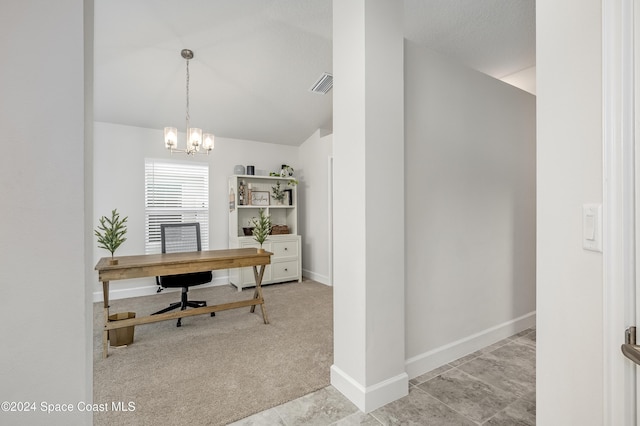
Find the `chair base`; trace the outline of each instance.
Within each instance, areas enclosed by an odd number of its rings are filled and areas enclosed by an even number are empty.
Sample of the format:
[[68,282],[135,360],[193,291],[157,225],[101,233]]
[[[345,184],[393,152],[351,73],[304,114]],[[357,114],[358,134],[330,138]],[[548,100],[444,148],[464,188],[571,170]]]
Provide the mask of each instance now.
[[[187,307],[196,308],[208,306],[207,305],[206,301],[198,301],[188,300],[187,297],[188,288],[183,286],[181,296],[181,301],[179,302],[171,303],[168,307],[156,312],[155,312],[150,315],[155,315],[165,313],[179,308],[184,311]],[[181,318],[179,318],[177,322],[176,327],[181,327]],[[211,317],[215,316],[215,312],[211,312]]]

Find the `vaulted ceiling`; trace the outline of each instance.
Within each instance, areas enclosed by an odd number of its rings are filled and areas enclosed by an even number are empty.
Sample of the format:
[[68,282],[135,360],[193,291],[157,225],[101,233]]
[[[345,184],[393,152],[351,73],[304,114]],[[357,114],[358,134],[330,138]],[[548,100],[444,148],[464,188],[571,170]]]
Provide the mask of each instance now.
[[[97,121],[160,129],[166,126],[184,128],[186,96],[186,63],[179,53],[184,47],[193,50],[195,57],[190,62],[190,107],[191,125],[224,137],[294,145],[300,144],[318,128],[332,130],[332,91],[325,95],[313,93],[308,90],[322,73],[332,71],[332,0],[95,0],[94,85],[94,114]],[[405,0],[405,38],[449,56],[453,60],[498,78],[535,66],[535,0]]]

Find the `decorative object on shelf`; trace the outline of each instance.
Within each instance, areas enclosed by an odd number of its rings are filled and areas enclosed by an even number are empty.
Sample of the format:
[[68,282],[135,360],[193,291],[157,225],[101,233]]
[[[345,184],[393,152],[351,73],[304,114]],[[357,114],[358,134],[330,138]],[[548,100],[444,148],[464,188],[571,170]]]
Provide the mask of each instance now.
[[246,197],[246,190],[244,181],[240,180],[239,182],[238,189],[238,205],[245,205],[246,200],[245,195]]
[[276,186],[272,186],[273,197],[276,201],[276,205],[282,205],[286,195],[284,191],[281,187],[280,181],[277,181],[277,182]]
[[291,189],[285,189],[284,191],[286,195],[285,198],[285,204],[290,206],[293,205],[293,190]]
[[232,187],[231,189],[230,187],[229,200],[229,211],[232,212],[235,210],[235,194]]
[[[180,54],[186,61],[186,132],[187,138],[186,145],[186,149],[177,149],[177,128],[173,127],[164,127],[164,136],[165,146],[171,153],[178,152],[186,153],[188,155],[192,155],[196,153],[204,153],[208,154],[214,147],[214,135],[210,133],[202,134],[202,129],[190,127],[189,102],[189,81],[190,77],[189,70],[189,60],[194,58],[193,50],[183,49]],[[206,152],[199,152],[202,147]]]
[[269,206],[270,204],[270,193],[267,191],[252,191],[251,194],[251,205],[260,206]]
[[244,175],[245,173],[245,167],[242,165],[237,165],[235,166],[234,167],[234,172],[232,172],[236,175]]
[[246,236],[251,236],[253,235],[253,231],[255,227],[254,225],[253,227],[255,219],[257,218],[253,217],[247,221],[247,226],[242,228],[243,230],[243,234]]
[[251,205],[252,203],[252,199],[251,201],[252,195],[252,184],[250,183],[248,183],[246,190],[245,205]]
[[246,171],[247,175],[254,175],[255,173],[255,167],[252,165],[248,165]]
[[110,265],[118,265],[118,260],[114,258],[114,253],[121,244],[126,241],[125,235],[127,231],[126,224],[128,217],[121,219],[117,209],[114,209],[110,218],[103,216],[99,219],[100,224],[94,232],[98,242],[98,247],[108,250],[111,254]]
[[284,163],[281,167],[280,176],[283,177],[292,177],[294,173],[294,169],[292,167],[285,164]]
[[258,253],[263,253],[264,249],[261,247],[266,240],[271,232],[272,227],[271,220],[269,215],[265,214],[264,209],[259,209],[259,217],[252,220],[254,227],[253,231],[253,236],[256,241],[260,244],[260,248],[258,249]]
[[280,235],[289,234],[289,229],[287,225],[273,225],[271,234],[274,235]]

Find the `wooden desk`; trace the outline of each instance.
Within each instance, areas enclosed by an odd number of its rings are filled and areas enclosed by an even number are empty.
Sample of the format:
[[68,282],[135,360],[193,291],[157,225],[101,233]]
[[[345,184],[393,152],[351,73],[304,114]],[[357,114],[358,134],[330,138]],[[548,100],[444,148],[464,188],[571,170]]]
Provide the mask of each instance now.
[[[250,312],[254,313],[256,305],[260,305],[264,323],[268,325],[268,320],[261,288],[261,283],[265,268],[270,262],[272,253],[268,252],[260,253],[254,248],[244,248],[240,249],[216,250],[205,251],[117,257],[118,265],[109,265],[109,257],[101,258],[95,267],[99,274],[99,281],[103,283],[104,309],[103,358],[108,356],[108,330],[203,314],[243,307],[251,306]],[[154,276],[158,276],[236,268],[253,267],[256,286],[253,298],[248,300],[171,312],[149,316],[116,321],[109,321],[109,282],[115,280]]]

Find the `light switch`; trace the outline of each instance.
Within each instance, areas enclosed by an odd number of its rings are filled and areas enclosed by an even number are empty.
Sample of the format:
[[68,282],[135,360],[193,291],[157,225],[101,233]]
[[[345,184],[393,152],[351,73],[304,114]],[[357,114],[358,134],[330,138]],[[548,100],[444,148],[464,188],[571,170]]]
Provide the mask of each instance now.
[[585,204],[583,207],[583,248],[587,250],[602,252],[602,225],[601,214],[602,208],[600,204]]
[[585,216],[584,229],[584,238],[591,241],[595,240],[595,220],[594,216],[592,212],[588,211]]

